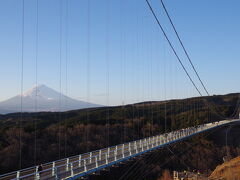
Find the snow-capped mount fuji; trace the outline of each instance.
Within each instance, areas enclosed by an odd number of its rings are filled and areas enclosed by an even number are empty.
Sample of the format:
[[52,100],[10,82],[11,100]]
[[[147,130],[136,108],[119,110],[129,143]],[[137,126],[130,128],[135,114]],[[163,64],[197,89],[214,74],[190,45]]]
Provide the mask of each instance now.
[[[23,93],[22,96],[22,111],[25,112],[35,112],[36,110],[35,102],[37,102],[37,110],[38,112],[43,111],[64,111],[80,109],[87,108],[96,107],[100,107],[100,105],[90,103],[82,101],[76,100],[60,93],[44,85],[38,85]],[[7,100],[0,102],[0,114],[4,114],[8,113],[19,112],[21,111],[21,95],[17,95],[17,96],[11,98]]]

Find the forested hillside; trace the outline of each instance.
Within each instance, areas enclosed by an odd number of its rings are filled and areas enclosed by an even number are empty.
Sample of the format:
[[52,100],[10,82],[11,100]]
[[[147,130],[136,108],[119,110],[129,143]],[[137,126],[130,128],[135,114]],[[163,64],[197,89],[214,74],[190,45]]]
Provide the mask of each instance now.
[[[0,173],[16,170],[20,167],[20,144],[21,146],[21,168],[23,168],[73,155],[100,148],[161,133],[165,131],[173,130],[208,122],[217,121],[223,118],[220,116],[233,117],[237,117],[239,109],[234,108],[239,104],[239,98],[240,94],[230,94],[218,96],[191,98],[187,99],[155,102],[146,102],[123,106],[86,109],[57,113],[59,112],[25,113],[17,113],[4,115],[0,115]],[[199,141],[200,145],[194,147],[200,151],[201,147],[207,144],[207,148],[206,153],[210,153],[209,158],[213,157],[214,150],[218,149],[210,140],[202,139],[194,139],[191,141]],[[196,159],[193,156],[189,161],[190,165],[195,163]],[[213,160],[213,167],[218,161]],[[178,149],[184,148],[180,146]]]

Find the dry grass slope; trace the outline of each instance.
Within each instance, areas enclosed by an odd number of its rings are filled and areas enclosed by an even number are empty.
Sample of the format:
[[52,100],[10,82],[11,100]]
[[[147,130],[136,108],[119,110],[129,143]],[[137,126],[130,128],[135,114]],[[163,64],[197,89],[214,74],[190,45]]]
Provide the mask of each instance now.
[[210,180],[240,180],[240,156],[238,157],[233,159],[228,162],[226,162],[218,166],[217,167],[212,173],[210,177]]

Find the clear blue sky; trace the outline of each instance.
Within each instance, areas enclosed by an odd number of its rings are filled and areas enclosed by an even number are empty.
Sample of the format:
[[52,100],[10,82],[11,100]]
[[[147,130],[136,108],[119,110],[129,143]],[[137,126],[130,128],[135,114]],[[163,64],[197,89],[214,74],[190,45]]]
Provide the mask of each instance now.
[[[88,17],[88,0],[68,0],[68,27],[66,24],[66,0],[62,0],[62,89],[60,90],[60,59],[60,0],[39,0],[39,17],[38,80],[39,84],[43,84],[65,93],[72,97],[101,104],[107,104],[107,94],[109,88],[109,102],[110,105],[123,104],[147,100],[161,100],[175,98],[183,98],[198,95],[193,88],[167,44],[146,5],[145,0],[90,0],[90,12]],[[187,0],[165,0],[166,5],[195,65],[211,94],[223,94],[240,91],[239,77],[240,73],[240,25],[239,21],[240,13],[239,9],[240,5],[240,0],[203,0],[199,1]],[[21,62],[22,0],[0,0],[0,82],[1,86],[0,101],[20,93]],[[36,0],[25,0],[24,67],[24,90],[31,88],[35,83],[36,31]],[[183,61],[196,81],[197,80],[179,46],[172,30],[165,16],[159,0],[150,0],[170,38],[173,42]],[[67,58],[68,80],[66,85],[66,60]],[[66,46],[66,35],[68,33],[68,45]],[[69,49],[66,57],[66,47]],[[109,87],[107,81],[109,76]],[[66,34],[66,27],[69,29]]]

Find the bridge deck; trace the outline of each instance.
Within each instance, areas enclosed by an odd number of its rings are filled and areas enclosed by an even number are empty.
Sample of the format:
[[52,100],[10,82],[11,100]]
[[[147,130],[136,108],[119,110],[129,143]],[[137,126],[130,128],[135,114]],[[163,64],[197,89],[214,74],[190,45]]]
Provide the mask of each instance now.
[[110,147],[87,153],[71,157],[48,163],[43,165],[43,171],[37,173],[37,168],[36,166],[6,174],[0,176],[0,180],[19,179],[70,179],[75,179],[81,177],[99,170],[113,165],[152,150],[184,139],[199,133],[221,126],[225,125],[230,123],[239,122],[239,118],[234,120],[224,120],[217,123],[211,123],[200,125],[197,127],[192,127],[175,131],[170,132],[168,133],[142,139]]

